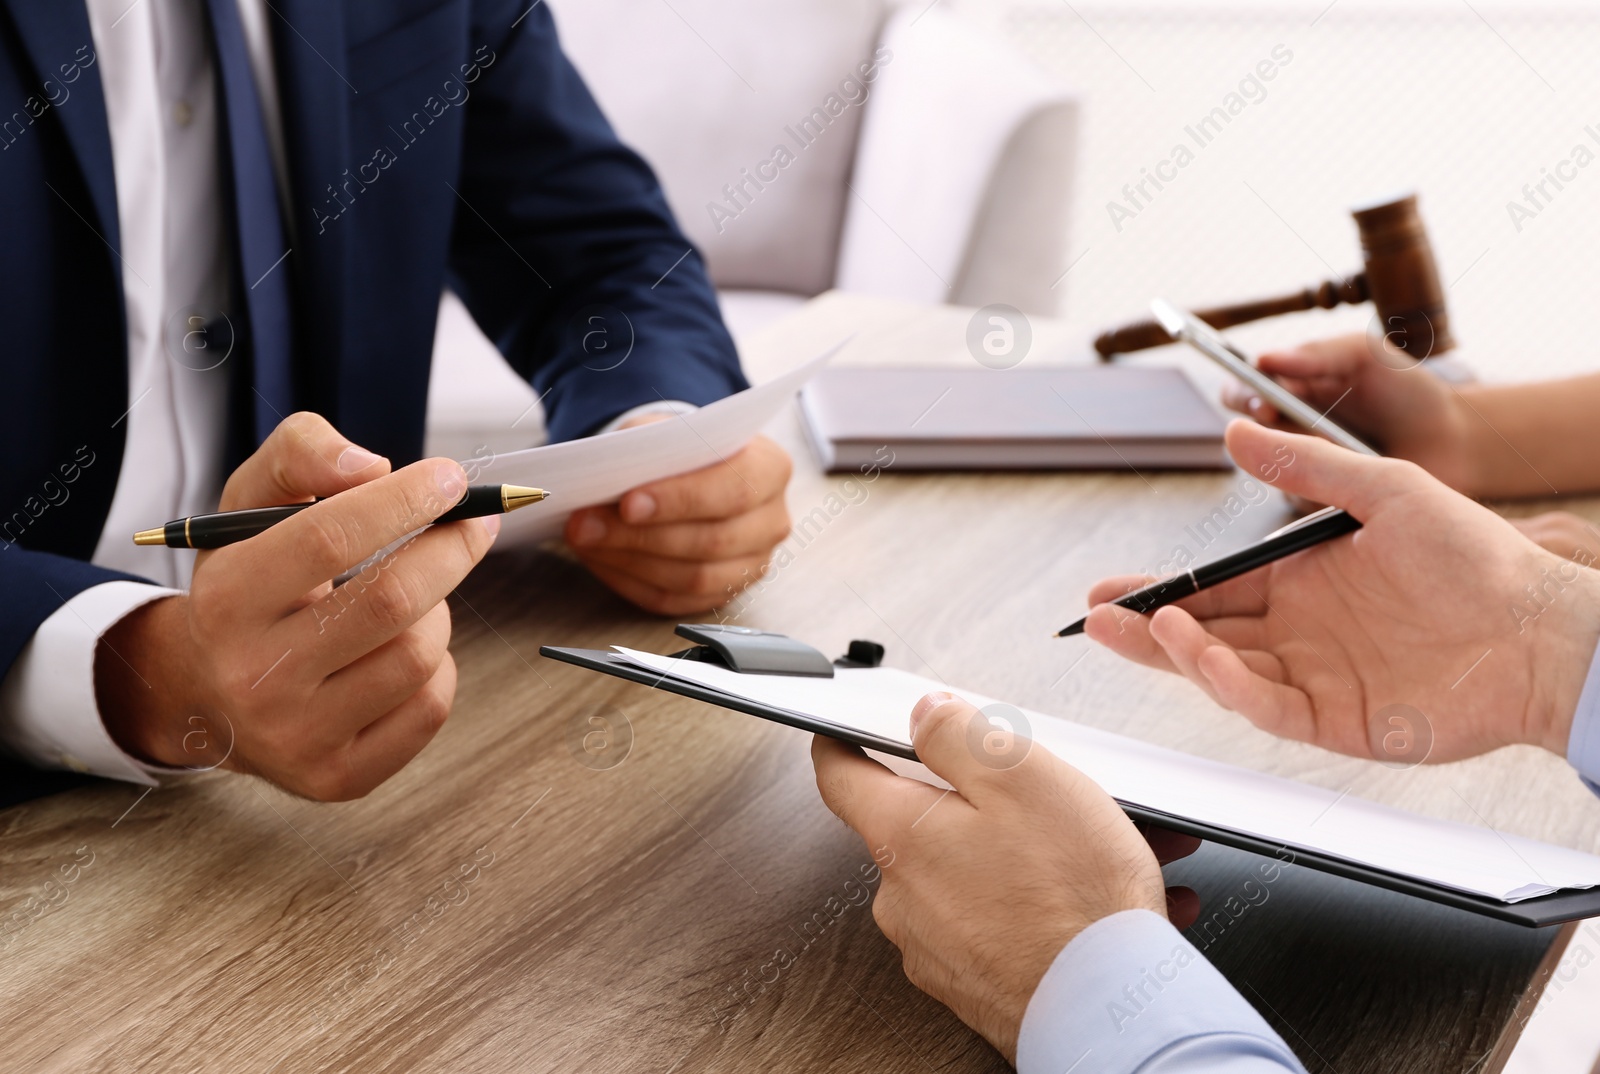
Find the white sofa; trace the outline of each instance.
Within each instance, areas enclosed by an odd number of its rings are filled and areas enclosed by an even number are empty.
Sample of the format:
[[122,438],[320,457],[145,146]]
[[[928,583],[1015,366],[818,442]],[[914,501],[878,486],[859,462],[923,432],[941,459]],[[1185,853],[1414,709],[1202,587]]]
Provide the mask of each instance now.
[[[703,256],[736,340],[771,322],[818,293],[833,288],[932,303],[1008,303],[1028,312],[1053,313],[1059,296],[1053,287],[1066,267],[1067,213],[1079,117],[1076,99],[977,28],[921,0],[904,7],[873,0],[549,0],[569,54],[621,135],[651,162],[682,225]],[[530,387],[509,370],[452,295],[442,298],[429,401],[428,452],[459,457],[531,446],[543,440],[542,414]],[[768,165],[781,145],[792,158],[781,168]]]

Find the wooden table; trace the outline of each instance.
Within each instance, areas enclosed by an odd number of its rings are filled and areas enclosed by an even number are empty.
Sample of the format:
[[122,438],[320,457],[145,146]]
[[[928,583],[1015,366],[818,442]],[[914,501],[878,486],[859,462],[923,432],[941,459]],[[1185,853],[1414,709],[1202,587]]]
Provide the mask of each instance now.
[[[252,779],[217,775],[170,782],[155,792],[109,783],[0,814],[0,910],[8,911],[67,867],[72,879],[0,955],[1,1064],[7,1071],[707,1071],[711,1070],[1000,1071],[1004,1061],[943,1008],[911,987],[850,882],[869,854],[817,799],[804,734],[540,659],[539,644],[674,648],[670,625],[633,611],[559,553],[497,553],[453,600],[460,685],[452,721],[410,767],[362,802],[330,806],[297,800]],[[1436,814],[1600,851],[1600,809],[1558,759],[1525,749],[1446,767],[1398,771],[1268,739],[1179,681],[1122,663],[1084,642],[1048,639],[1096,578],[1157,561],[1238,482],[1236,475],[894,475],[867,482],[817,473],[791,415],[777,426],[799,463],[789,501],[798,527],[784,565],[738,606],[738,621],[786,630],[834,654],[855,637],[884,641],[892,664],[1141,738]],[[1262,900],[1202,946],[1316,1072],[1497,1070],[1562,945],[1555,929],[1535,933],[1291,866]],[[858,329],[842,360],[965,361],[966,313],[827,296],[746,348],[754,375],[770,375]],[[1257,858],[1210,847],[1168,872],[1215,909],[1239,891]],[[1234,548],[1284,521],[1276,501],[1245,511],[1212,549]],[[1036,321],[1033,361],[1081,356],[1081,332]],[[607,734],[609,765],[580,762],[586,733]]]

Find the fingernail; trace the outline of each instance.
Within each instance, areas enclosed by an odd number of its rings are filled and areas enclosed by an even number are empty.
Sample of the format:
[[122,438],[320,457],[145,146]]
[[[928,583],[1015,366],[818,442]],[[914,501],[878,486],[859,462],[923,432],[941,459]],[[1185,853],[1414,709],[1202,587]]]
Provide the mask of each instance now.
[[345,449],[337,459],[337,468],[341,473],[354,474],[383,461],[382,457],[358,446],[352,445]]
[[1263,401],[1261,397],[1257,396],[1251,396],[1248,403],[1248,407],[1251,412],[1260,412],[1263,408]]
[[912,712],[910,720],[911,731],[914,738],[921,721],[927,713],[956,698],[949,692],[938,691],[927,694],[917,703]]
[[628,495],[623,501],[621,513],[625,521],[636,524],[646,522],[656,514],[658,507],[656,499],[650,494],[645,492],[635,492]]
[[455,462],[440,463],[435,472],[435,481],[442,496],[453,506],[466,491],[467,479],[464,470]]
[[495,514],[482,517],[481,521],[484,528],[492,539],[497,536],[501,529],[502,520],[500,515]]
[[573,531],[572,544],[579,546],[589,546],[597,543],[605,537],[607,530],[606,524],[593,514],[582,517]]

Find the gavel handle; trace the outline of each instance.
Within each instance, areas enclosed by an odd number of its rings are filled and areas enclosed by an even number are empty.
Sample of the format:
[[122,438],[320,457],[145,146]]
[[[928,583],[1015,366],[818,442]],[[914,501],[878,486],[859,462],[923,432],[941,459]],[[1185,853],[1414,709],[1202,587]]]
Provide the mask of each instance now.
[[[1331,309],[1341,304],[1357,304],[1370,299],[1365,273],[1359,273],[1342,279],[1325,281],[1318,285],[1281,297],[1195,311],[1196,316],[1213,327],[1220,329],[1280,314],[1318,308]],[[1144,320],[1104,332],[1094,340],[1094,346],[1102,361],[1109,361],[1115,354],[1132,352],[1170,343],[1174,340],[1159,323],[1152,320]]]

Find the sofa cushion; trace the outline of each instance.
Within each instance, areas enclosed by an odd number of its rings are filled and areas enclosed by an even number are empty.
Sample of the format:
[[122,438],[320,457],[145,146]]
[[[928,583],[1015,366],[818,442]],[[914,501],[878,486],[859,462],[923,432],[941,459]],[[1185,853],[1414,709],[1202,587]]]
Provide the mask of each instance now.
[[859,70],[871,64],[888,5],[879,0],[550,0],[564,45],[620,136],[653,164],[679,220],[702,253],[717,286],[816,294],[833,283],[862,106],[873,90]]

